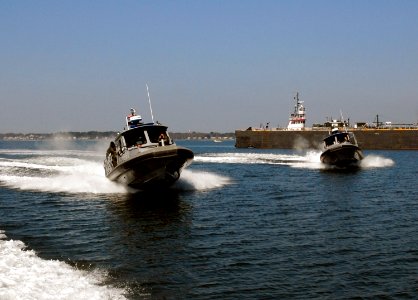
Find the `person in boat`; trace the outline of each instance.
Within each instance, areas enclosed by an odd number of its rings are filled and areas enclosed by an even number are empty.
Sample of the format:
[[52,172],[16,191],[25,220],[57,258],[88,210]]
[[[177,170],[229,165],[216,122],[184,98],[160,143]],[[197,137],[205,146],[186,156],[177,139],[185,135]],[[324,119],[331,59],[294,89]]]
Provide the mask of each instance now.
[[136,145],[138,148],[142,147],[142,145],[144,142],[142,137],[140,136],[137,141],[136,144]]
[[112,165],[115,167],[117,164],[117,155],[116,146],[114,142],[112,141],[110,144],[106,154],[106,156],[111,155],[112,161]]
[[167,135],[165,133],[161,133],[158,140],[160,145],[163,146],[168,142]]

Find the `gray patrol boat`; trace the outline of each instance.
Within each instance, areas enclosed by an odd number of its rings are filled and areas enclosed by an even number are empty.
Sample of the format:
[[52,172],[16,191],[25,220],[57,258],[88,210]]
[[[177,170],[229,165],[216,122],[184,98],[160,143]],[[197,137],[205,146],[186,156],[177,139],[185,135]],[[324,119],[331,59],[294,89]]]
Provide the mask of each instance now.
[[167,131],[167,127],[158,123],[143,123],[141,116],[136,114],[135,110],[131,108],[131,114],[126,117],[126,126],[123,132],[119,133],[114,141],[110,142],[104,162],[105,175],[109,179],[129,186],[140,190],[164,188],[170,186],[179,179],[181,171],[192,162],[194,155],[191,150],[183,147],[177,146],[170,137]]
[[323,142],[324,149],[320,157],[321,162],[328,165],[333,165],[339,167],[357,167],[359,162],[364,158],[362,151],[358,146],[356,139],[353,133],[348,131],[342,132],[337,129],[339,128],[333,128],[331,134],[324,139]]

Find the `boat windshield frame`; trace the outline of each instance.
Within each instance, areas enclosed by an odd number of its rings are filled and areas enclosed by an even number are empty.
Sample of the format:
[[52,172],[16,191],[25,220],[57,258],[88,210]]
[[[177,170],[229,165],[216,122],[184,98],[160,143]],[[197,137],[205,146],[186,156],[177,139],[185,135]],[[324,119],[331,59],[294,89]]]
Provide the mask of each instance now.
[[335,144],[340,144],[346,142],[350,142],[350,136],[348,132],[337,132],[339,133],[335,133],[327,137],[323,140],[325,145],[326,148]]
[[170,137],[167,131],[168,127],[163,125],[158,125],[151,123],[149,124],[144,124],[134,128],[125,131],[120,134],[116,141],[123,139],[123,143],[116,143],[122,145],[128,149],[140,147],[155,147],[161,145],[169,145],[174,144]]

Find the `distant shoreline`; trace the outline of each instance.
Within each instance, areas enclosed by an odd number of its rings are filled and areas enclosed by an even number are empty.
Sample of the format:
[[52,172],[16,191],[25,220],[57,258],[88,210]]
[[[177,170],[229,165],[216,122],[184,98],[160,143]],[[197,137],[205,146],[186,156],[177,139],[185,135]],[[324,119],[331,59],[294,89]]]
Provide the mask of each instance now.
[[[90,131],[86,132],[67,132],[45,133],[0,133],[0,140],[7,141],[29,141],[52,140],[110,140],[114,139],[118,132],[108,131],[104,132],[96,131]],[[211,133],[193,132],[184,133],[178,132],[169,132],[172,139],[179,140],[185,140],[189,139],[196,140],[210,140],[217,139],[226,140],[235,138],[235,133],[233,132],[228,133],[210,132]]]

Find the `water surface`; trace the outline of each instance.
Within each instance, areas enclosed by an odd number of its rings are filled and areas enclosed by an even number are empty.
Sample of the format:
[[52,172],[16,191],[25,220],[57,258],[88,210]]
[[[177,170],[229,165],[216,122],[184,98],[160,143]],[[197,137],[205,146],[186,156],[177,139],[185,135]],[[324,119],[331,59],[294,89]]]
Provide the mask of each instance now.
[[352,171],[327,169],[319,161],[319,151],[299,152],[288,150],[235,149],[232,142],[215,143],[207,141],[178,141],[180,145],[191,148],[195,153],[195,162],[182,173],[180,181],[170,190],[157,193],[138,192],[108,181],[104,176],[102,162],[107,144],[99,142],[54,143],[50,142],[2,142],[0,147],[0,299],[51,299],[60,295],[61,299],[293,299],[418,298],[418,194],[417,189],[418,151],[368,151],[360,169]]

